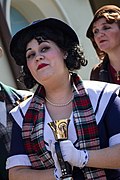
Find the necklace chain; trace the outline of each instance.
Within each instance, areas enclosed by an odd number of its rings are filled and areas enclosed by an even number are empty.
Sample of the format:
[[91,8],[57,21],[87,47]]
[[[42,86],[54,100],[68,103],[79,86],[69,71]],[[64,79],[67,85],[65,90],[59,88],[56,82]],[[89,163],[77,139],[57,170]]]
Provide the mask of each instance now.
[[73,101],[73,95],[72,97],[68,102],[61,104],[53,103],[45,97],[45,100],[50,104],[53,106],[58,107],[62,107],[66,106],[71,103],[72,99]]

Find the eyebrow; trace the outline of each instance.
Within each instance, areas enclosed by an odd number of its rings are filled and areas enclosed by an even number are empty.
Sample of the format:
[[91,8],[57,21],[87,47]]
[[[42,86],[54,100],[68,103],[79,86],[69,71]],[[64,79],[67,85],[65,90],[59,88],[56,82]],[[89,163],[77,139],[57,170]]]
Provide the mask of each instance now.
[[28,48],[26,51],[26,52],[32,49],[33,48]]
[[[110,23],[105,22],[100,25],[105,25]],[[93,29],[97,27],[95,24],[93,27]]]

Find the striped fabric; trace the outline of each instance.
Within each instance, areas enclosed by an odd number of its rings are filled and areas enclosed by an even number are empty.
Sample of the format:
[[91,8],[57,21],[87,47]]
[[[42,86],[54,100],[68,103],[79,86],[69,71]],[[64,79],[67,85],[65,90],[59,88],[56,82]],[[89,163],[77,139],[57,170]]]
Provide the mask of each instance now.
[[[45,112],[44,107],[45,100],[44,99],[45,95],[44,88],[40,86],[36,91],[29,108],[26,114],[24,119],[23,124],[22,134],[26,151],[30,159],[32,166],[32,168],[37,169],[45,169],[49,168],[54,167],[54,163],[49,153],[46,148],[44,141],[43,135],[44,127],[44,116]],[[93,110],[89,97],[86,92],[83,86],[82,82],[80,78],[77,74],[73,73],[71,77],[73,89],[74,96],[73,105],[73,113],[75,126],[77,134],[78,141],[76,145],[77,150],[78,149],[100,149],[100,144],[98,134],[98,130]],[[82,170],[84,174],[84,178],[87,180],[95,180],[93,179],[105,180],[106,176],[104,170],[100,169],[90,168],[84,167]]]

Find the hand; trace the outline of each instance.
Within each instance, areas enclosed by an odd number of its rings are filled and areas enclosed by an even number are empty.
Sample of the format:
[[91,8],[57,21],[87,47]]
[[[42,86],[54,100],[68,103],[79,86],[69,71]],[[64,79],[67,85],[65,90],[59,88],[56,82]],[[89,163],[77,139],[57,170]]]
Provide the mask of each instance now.
[[74,166],[82,168],[87,164],[88,160],[88,152],[85,150],[78,150],[75,148],[70,140],[64,140],[66,141],[61,141],[60,144],[61,151],[63,156],[64,161],[70,162],[68,163],[72,166]]
[[54,160],[55,167],[54,174],[57,180],[59,180],[62,175],[61,169],[59,164],[58,160],[55,149],[55,143],[51,141],[49,141],[49,146],[53,160]]

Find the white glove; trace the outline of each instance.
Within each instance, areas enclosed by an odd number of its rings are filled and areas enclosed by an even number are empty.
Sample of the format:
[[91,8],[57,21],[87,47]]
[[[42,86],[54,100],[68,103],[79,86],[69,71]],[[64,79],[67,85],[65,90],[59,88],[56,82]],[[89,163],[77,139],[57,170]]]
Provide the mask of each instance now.
[[75,166],[81,168],[82,168],[87,164],[88,160],[88,152],[85,150],[78,150],[75,148],[70,140],[64,140],[66,141],[61,141],[60,144],[61,151],[63,156],[64,161],[70,162],[68,163],[72,166]]
[[56,180],[60,180],[60,178],[62,175],[61,169],[59,164],[58,160],[55,149],[55,143],[51,141],[49,141],[49,146],[51,153],[52,157],[54,161],[55,166],[54,175],[56,178]]

